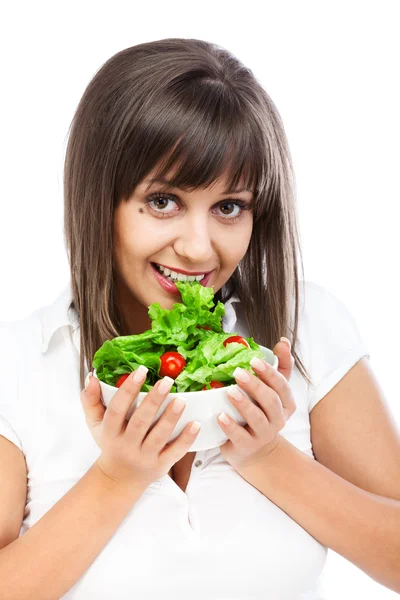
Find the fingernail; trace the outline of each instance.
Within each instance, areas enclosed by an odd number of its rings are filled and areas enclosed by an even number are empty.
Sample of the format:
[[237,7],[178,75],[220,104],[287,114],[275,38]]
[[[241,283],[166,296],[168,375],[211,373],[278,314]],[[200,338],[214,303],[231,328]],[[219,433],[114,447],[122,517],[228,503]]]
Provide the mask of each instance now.
[[228,425],[230,421],[229,422],[229,418],[224,412],[220,414],[218,418],[219,418],[220,421],[227,425]]
[[165,376],[161,381],[161,382],[158,388],[158,391],[162,394],[169,392],[174,382],[175,381],[171,378],[167,376]]
[[229,395],[233,397],[236,401],[242,401],[243,399],[243,395],[239,390],[237,386],[232,386],[232,387],[228,392]]
[[85,383],[85,389],[84,387],[85,392],[86,392],[89,386],[91,377],[93,376],[93,373],[91,372],[89,372],[86,378]]
[[131,375],[132,378],[135,383],[139,383],[141,381],[146,377],[148,370],[148,368],[143,365],[140,365],[136,371]]
[[280,340],[282,342],[288,343],[287,344],[289,348],[289,352],[291,349],[291,343],[289,339],[285,337],[281,337]]
[[200,429],[201,427],[201,423],[196,421],[194,421],[190,428],[190,433],[193,434],[197,433]]
[[174,414],[179,414],[183,408],[186,404],[184,400],[182,398],[178,397],[176,397],[173,402],[173,405],[172,410]]
[[259,358],[257,357],[253,357],[250,361],[250,365],[256,370],[260,371],[264,371],[266,367],[265,366],[264,362]]
[[245,370],[240,368],[241,367],[238,367],[234,370],[233,375],[233,376],[243,383],[246,383],[250,381],[250,377],[249,373]]

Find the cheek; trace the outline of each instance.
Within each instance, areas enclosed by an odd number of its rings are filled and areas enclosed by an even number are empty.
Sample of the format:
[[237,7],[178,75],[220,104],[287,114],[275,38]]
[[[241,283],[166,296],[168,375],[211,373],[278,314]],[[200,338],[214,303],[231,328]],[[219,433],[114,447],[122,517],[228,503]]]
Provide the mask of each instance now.
[[137,211],[127,211],[121,211],[115,220],[114,231],[114,244],[117,254],[124,257],[124,259],[129,261],[129,256],[133,259],[144,258],[155,251],[155,243],[159,238],[159,234],[155,235],[155,228],[145,216]]
[[243,223],[241,227],[233,226],[231,227],[232,231],[225,231],[225,234],[222,234],[220,238],[221,247],[224,253],[229,256],[230,260],[233,262],[239,262],[243,257],[245,255],[249,245],[252,233],[252,220],[249,222]]

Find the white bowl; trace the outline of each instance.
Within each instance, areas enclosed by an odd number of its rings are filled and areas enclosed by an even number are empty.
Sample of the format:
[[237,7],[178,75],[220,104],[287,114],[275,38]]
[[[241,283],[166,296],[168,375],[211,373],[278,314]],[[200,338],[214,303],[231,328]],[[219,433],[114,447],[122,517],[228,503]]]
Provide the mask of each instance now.
[[[185,400],[186,406],[169,439],[169,443],[176,439],[190,421],[199,421],[202,425],[199,433],[188,451],[202,451],[218,447],[225,443],[228,439],[219,424],[217,418],[223,411],[241,425],[245,426],[246,422],[227,397],[227,392],[232,386],[192,392],[177,392],[168,394],[158,411],[148,431],[150,431],[173,399],[178,396]],[[118,388],[100,381],[101,392],[103,404],[107,407]],[[270,349],[260,346],[266,360],[277,370],[279,359]],[[149,392],[139,392],[127,413],[127,421],[134,411],[141,403]],[[241,387],[242,392],[257,404]],[[249,364],[249,372],[254,372]],[[96,376],[95,369],[92,375]]]

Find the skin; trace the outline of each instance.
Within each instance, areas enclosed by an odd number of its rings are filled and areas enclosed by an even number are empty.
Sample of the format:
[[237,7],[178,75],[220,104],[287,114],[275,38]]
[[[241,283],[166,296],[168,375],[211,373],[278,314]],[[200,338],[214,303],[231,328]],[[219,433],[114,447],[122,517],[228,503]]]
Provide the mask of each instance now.
[[[208,188],[199,188],[191,192],[171,188],[165,193],[174,195],[174,199],[156,199],[148,206],[144,201],[150,194],[162,191],[162,185],[154,183],[148,188],[147,180],[155,174],[150,174],[139,184],[127,202],[121,201],[115,210],[114,221],[114,261],[116,272],[116,298],[120,309],[125,335],[140,334],[152,327],[148,314],[148,305],[157,301],[163,309],[171,309],[180,297],[163,290],[154,275],[151,261],[189,271],[205,272],[214,270],[208,283],[215,293],[226,283],[247,251],[253,227],[253,210],[243,211],[241,219],[231,223],[231,218],[239,214],[241,210],[238,205],[223,203],[233,200],[251,201],[252,193],[248,191],[232,194],[223,194],[227,184],[225,176]],[[160,214],[168,213],[166,218]]]

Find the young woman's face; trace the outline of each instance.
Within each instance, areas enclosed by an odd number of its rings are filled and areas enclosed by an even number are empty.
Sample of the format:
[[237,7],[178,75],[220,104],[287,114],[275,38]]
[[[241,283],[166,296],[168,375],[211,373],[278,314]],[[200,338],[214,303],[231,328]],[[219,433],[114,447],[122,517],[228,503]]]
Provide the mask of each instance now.
[[203,188],[188,193],[176,188],[161,193],[162,184],[149,182],[151,173],[135,190],[128,202],[121,201],[116,209],[114,217],[114,262],[117,274],[116,285],[116,298],[123,319],[124,335],[141,333],[151,327],[151,321],[148,316],[148,307],[154,302],[158,302],[162,308],[171,309],[175,303],[181,301],[181,297],[164,289],[160,284],[151,263],[157,263],[166,267],[190,272],[211,273],[206,285],[213,288],[215,293],[226,283],[247,251],[253,228],[253,210],[244,210],[240,205],[249,203],[252,198],[252,191],[224,194],[226,183],[225,177],[207,189]]

